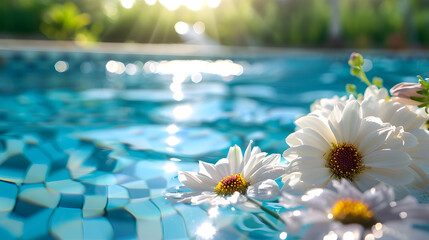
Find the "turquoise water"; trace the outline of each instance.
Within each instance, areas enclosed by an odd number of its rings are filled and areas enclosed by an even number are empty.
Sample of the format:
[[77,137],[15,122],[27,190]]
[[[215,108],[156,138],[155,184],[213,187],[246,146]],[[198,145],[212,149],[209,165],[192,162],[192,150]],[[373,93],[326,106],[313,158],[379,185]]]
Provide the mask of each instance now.
[[[214,58],[206,57],[67,52],[15,51],[1,50],[0,58],[0,239],[162,239],[182,239],[207,237],[201,227],[205,222],[215,227],[215,239],[279,238],[281,230],[270,227],[267,221],[282,226],[276,220],[260,212],[249,212],[232,207],[218,208],[219,215],[214,219],[208,206],[193,206],[167,201],[164,196],[165,192],[174,191],[181,185],[176,176],[179,170],[198,171],[198,160],[214,163],[225,156],[230,145],[237,144],[244,148],[251,139],[267,153],[282,153],[287,147],[284,138],[294,130],[293,121],[297,116],[308,113],[311,102],[322,97],[331,97],[335,94],[343,95],[345,84],[351,82],[358,84],[358,91],[365,87],[350,76],[347,64],[349,52],[284,53],[273,56],[248,56],[240,55]],[[402,81],[417,82],[416,74],[429,77],[429,57],[368,52],[372,63],[365,66],[369,76],[383,76],[386,88]],[[263,204],[275,211],[280,209],[276,203]],[[299,237],[288,235],[287,240]]]

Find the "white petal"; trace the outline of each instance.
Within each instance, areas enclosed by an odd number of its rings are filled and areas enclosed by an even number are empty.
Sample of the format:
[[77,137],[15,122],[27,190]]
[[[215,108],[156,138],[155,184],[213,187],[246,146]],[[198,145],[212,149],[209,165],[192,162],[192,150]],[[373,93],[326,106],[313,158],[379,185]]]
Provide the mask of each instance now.
[[240,171],[239,167],[242,161],[242,157],[243,159],[241,148],[236,145],[235,146],[230,148],[229,151],[227,158],[229,162],[230,168],[230,173],[233,174],[238,174]]
[[252,174],[247,176],[247,179],[244,180],[249,180],[252,184],[254,183],[262,181],[268,179],[272,179],[274,180],[280,177],[286,173],[286,167],[284,166],[263,166],[257,170]]
[[368,155],[363,157],[363,161],[365,166],[373,167],[378,168],[397,168],[406,167],[411,163],[411,159],[409,155],[404,152],[400,150],[388,149],[384,149],[382,150],[376,151]]
[[348,143],[353,142],[357,136],[361,120],[361,111],[360,104],[356,101],[351,101],[346,104],[346,105],[342,114],[342,116],[341,120],[339,124],[342,132],[341,133],[343,137],[343,141],[347,142]]
[[332,174],[331,175],[330,169],[326,168],[312,168],[314,169],[310,169],[304,172],[302,172],[301,179],[304,183],[316,185],[319,185],[325,183],[330,178]]
[[248,145],[245,151],[243,159],[240,164],[239,168],[240,172],[243,171],[244,167],[249,161],[252,156],[252,151],[253,153],[251,146],[251,144],[254,142],[251,140]]
[[280,162],[280,158],[281,158],[280,154],[272,154],[264,158],[263,163],[265,165],[278,165]]
[[347,197],[351,198],[360,199],[362,195],[362,193],[351,184],[348,180],[344,179],[340,180],[342,181],[335,181],[335,179],[332,183],[335,189],[337,189],[338,195],[340,198]]
[[266,153],[259,153],[255,155],[252,155],[250,159],[244,167],[241,173],[242,173],[242,175],[245,179],[250,175],[251,175],[256,171],[262,166],[264,165],[263,163]]
[[287,144],[291,147],[301,145],[302,143],[302,141],[297,138],[295,133],[293,133],[289,135],[285,140]]
[[295,132],[297,138],[301,140],[303,145],[308,145],[319,149],[323,151],[328,151],[331,147],[331,143],[327,142],[324,137],[323,137],[316,131],[310,128],[305,128]]
[[243,161],[244,164],[249,161],[250,157],[252,153],[251,144],[252,146],[253,141],[251,140],[248,145],[245,151]]
[[203,175],[193,172],[179,172],[178,177],[179,181],[184,185],[190,189],[196,191],[210,191],[218,184],[211,179]]
[[341,129],[339,125],[339,121],[340,122],[342,117],[342,113],[344,109],[345,105],[343,103],[339,102],[337,103],[336,103],[332,111],[329,115],[328,120],[328,125],[334,136],[337,141],[344,142],[344,139],[342,138]]
[[409,148],[416,147],[419,143],[417,137],[412,134],[408,132],[403,132],[400,137],[404,142],[404,148]]
[[200,173],[205,175],[210,178],[213,179],[214,182],[220,182],[223,178],[216,170],[216,168],[214,164],[207,163],[202,161],[199,161],[199,165]]
[[300,156],[308,156],[322,158],[325,153],[321,150],[317,148],[311,146],[305,145],[302,145],[298,146],[292,147],[284,151],[283,156],[285,159],[290,161]]
[[324,168],[326,163],[326,160],[319,157],[303,156],[298,158],[297,158],[290,163],[289,168],[294,168],[296,172],[297,171],[307,171],[311,169],[318,168]]
[[365,170],[364,174],[368,175],[373,177],[379,181],[392,185],[404,185],[409,183],[414,179],[412,171],[407,166],[406,168],[392,169],[377,168],[373,168]]
[[385,143],[387,137],[388,137],[392,130],[390,128],[386,128],[384,129],[380,129],[376,131],[372,132],[365,136],[357,146],[361,155],[365,156],[374,151],[380,147]]
[[420,140],[418,141],[423,140],[429,141],[429,131],[422,129],[417,129],[409,131],[411,133],[419,139]]
[[199,205],[205,203],[211,203],[213,199],[214,199],[219,195],[217,195],[213,193],[209,193],[205,192],[205,194],[198,195],[190,199],[192,205]]
[[224,158],[222,159],[221,159],[215,164],[216,170],[219,174],[222,177],[226,177],[232,175],[231,170],[229,164],[230,166],[228,159]]
[[383,123],[381,119],[377,117],[365,117],[361,122],[359,133],[355,140],[356,143],[362,142],[362,141],[366,136],[372,132],[376,131],[381,128],[391,126],[388,124]]
[[336,141],[335,136],[333,135],[326,122],[323,121],[322,118],[313,116],[306,116],[300,118],[295,121],[295,124],[301,128],[310,128],[314,129],[319,132],[319,134],[323,137],[324,137],[327,142],[331,143]]
[[427,231],[421,230],[412,226],[409,222],[399,221],[395,222],[388,222],[387,224],[383,224],[383,226],[381,230],[383,231],[383,239],[429,239],[429,234]]
[[362,108],[362,113],[363,117],[374,116],[378,116],[379,107],[378,100],[372,97],[368,98],[365,98],[361,104]]
[[360,191],[365,191],[375,186],[380,183],[380,181],[371,176],[367,175],[363,174],[358,175],[354,180],[353,182]]

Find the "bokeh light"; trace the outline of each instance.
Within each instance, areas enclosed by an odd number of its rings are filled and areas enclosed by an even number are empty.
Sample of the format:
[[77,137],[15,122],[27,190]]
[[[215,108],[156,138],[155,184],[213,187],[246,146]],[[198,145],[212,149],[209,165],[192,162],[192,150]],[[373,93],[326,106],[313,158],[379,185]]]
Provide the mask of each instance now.
[[124,8],[128,9],[132,8],[135,2],[135,0],[121,0],[121,3]]
[[156,0],[145,0],[146,4],[150,5],[151,6],[156,5],[154,4],[158,1]]
[[188,33],[189,29],[189,25],[187,23],[180,21],[176,23],[174,27],[176,32],[181,35],[183,35],[187,33]]
[[196,232],[197,236],[201,238],[202,239],[213,239],[216,233],[216,229],[211,223],[205,222],[199,227],[198,228]]
[[204,33],[205,31],[205,24],[203,22],[199,21],[198,21],[193,25],[193,29],[195,33],[200,34]]
[[69,66],[67,62],[63,61],[57,61],[55,65],[54,66],[55,70],[58,72],[64,72],[68,70]]

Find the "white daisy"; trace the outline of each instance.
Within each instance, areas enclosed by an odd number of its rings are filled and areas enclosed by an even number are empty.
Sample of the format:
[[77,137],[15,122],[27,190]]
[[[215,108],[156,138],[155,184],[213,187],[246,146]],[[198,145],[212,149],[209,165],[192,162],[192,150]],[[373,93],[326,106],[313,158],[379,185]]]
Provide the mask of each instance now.
[[213,205],[222,205],[235,204],[246,200],[245,195],[263,200],[272,199],[279,195],[280,191],[278,185],[274,180],[278,178],[285,172],[285,166],[278,166],[280,159],[280,154],[273,154],[266,157],[267,153],[261,151],[259,147],[254,147],[251,149],[251,141],[245,152],[243,157],[241,149],[236,145],[230,148],[227,158],[219,160],[216,164],[207,163],[199,161],[200,172],[179,172],[178,177],[180,182],[188,188],[194,191],[186,193],[174,193],[166,195],[169,199],[181,202],[190,202],[194,205],[205,203]]
[[388,93],[385,88],[378,88],[374,85],[370,85],[366,90],[363,96],[361,96],[357,99],[352,95],[339,97],[335,96],[332,98],[323,98],[314,102],[310,107],[311,112],[310,115],[320,116],[324,117],[328,117],[334,108],[334,106],[338,103],[346,104],[348,100],[357,100],[360,104],[364,99],[373,98],[379,100],[383,99],[387,99]]
[[[412,184],[416,187],[424,187],[429,185],[429,178],[424,169],[429,167],[429,138],[429,134],[424,123],[428,120],[428,115],[423,111],[413,106],[408,106],[402,103],[396,102],[388,99],[388,91],[384,88],[379,88],[375,85],[371,85],[366,89],[362,98],[358,100],[362,107],[362,113],[363,117],[378,117],[385,123],[391,124],[397,128],[396,132],[402,132],[402,137],[407,138],[402,149],[405,152],[410,155],[412,161],[410,167],[415,178]],[[335,97],[331,99],[325,99],[318,104],[317,102],[313,103],[318,107],[312,107],[312,111],[309,115],[328,117],[332,111],[334,103],[340,103],[345,104],[349,101],[355,100],[351,95],[347,101],[344,95],[342,98]]]
[[413,228],[412,224],[419,223],[429,223],[429,205],[419,205],[415,198],[409,196],[397,202],[394,201],[395,197],[392,189],[382,184],[362,193],[351,185],[348,181],[344,180],[340,182],[336,181],[332,183],[337,192],[326,189],[313,189],[307,192],[301,197],[297,197],[284,193],[282,198],[280,198],[280,202],[285,208],[307,207],[303,210],[298,210],[287,212],[281,215],[286,224],[286,231],[291,232],[299,232],[302,227],[311,224],[311,226],[305,233],[302,239],[374,239],[378,238],[395,239],[429,239],[429,233]]
[[409,140],[407,144],[403,146],[403,151],[409,154],[412,160],[410,167],[414,170],[417,186],[425,187],[429,185],[429,178],[423,169],[425,168],[429,168],[429,131],[424,129],[424,124],[428,119],[428,115],[422,111],[412,106],[408,106],[402,103],[393,101],[386,101],[386,97],[374,94],[374,89],[378,88],[374,86],[369,86],[365,92],[365,97],[361,104],[362,104],[363,114],[364,117],[372,116],[379,117],[382,121],[390,124],[398,128],[403,128]]
[[[387,101],[387,92],[385,88],[379,89],[373,85],[367,88],[365,92],[364,98],[362,102],[363,109],[363,113],[364,117],[369,116],[374,116],[379,117],[382,121],[398,127],[401,126],[403,127],[405,131],[409,132],[412,130],[421,128],[421,127],[428,118],[426,114],[421,111],[418,111],[402,103],[393,101]],[[379,94],[380,91],[386,94]]]
[[350,181],[362,190],[366,190],[380,182],[384,182],[397,187],[411,182],[414,178],[410,167],[411,157],[401,149],[409,140],[410,134],[407,134],[375,117],[362,117],[362,107],[357,100],[349,100],[345,106],[339,102],[327,118],[319,117],[309,115],[298,119],[295,123],[301,129],[287,137],[286,141],[290,147],[282,154],[286,159],[291,161],[286,174],[283,179],[287,181],[286,187],[297,188],[308,188],[318,186],[325,187],[334,179],[346,179]]
[[[332,111],[337,103],[341,103],[345,104],[348,100],[347,96],[342,96],[341,98],[337,96],[332,97],[334,98],[324,98],[317,100],[310,106],[311,114],[312,115],[327,117]],[[354,99],[354,98],[351,94],[350,98]]]

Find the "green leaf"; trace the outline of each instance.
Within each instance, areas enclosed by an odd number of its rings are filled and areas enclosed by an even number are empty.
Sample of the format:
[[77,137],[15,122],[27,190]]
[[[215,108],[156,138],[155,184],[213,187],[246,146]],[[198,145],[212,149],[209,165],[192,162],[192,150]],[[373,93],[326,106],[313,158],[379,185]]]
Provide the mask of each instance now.
[[411,99],[415,101],[422,102],[426,102],[427,97],[426,99],[426,97],[422,97],[410,96],[410,100]]
[[417,106],[420,108],[425,107],[427,107],[427,103],[423,103]]
[[429,87],[429,83],[425,82],[427,81],[421,80],[419,82],[422,86],[424,88],[427,90]]

